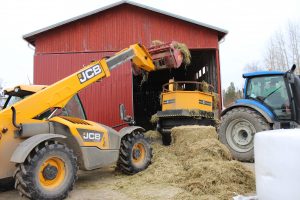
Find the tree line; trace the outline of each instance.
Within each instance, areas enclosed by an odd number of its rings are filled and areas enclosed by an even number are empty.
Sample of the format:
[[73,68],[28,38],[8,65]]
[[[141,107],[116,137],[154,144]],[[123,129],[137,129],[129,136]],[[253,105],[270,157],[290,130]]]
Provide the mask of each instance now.
[[[265,51],[260,60],[254,60],[250,62],[244,66],[244,72],[252,72],[265,70],[269,70],[286,71],[290,69],[293,64],[297,64],[296,73],[300,75],[300,21],[296,22],[288,22],[285,27],[274,32],[274,33],[269,39],[266,46]],[[243,93],[242,90],[235,87],[233,81],[229,87],[222,91],[223,97],[223,104],[225,108],[232,104],[235,100],[243,97]]]
[[229,87],[225,90],[222,91],[223,97],[223,104],[224,108],[228,107],[230,104],[235,103],[233,102],[237,99],[239,99],[243,97],[243,91],[240,89],[236,88],[233,82],[231,82]]

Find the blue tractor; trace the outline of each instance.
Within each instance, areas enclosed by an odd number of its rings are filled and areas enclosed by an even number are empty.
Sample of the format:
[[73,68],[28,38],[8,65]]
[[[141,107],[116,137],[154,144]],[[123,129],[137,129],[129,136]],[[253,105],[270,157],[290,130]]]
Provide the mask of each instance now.
[[300,78],[294,73],[296,66],[295,65],[287,72],[270,71],[256,72],[243,74],[245,81],[243,99],[236,100],[234,104],[224,110],[221,114],[221,123],[218,130],[220,141],[229,148],[234,158],[241,161],[253,161],[254,157],[254,137],[255,133],[267,130],[276,129],[288,129],[300,127]]

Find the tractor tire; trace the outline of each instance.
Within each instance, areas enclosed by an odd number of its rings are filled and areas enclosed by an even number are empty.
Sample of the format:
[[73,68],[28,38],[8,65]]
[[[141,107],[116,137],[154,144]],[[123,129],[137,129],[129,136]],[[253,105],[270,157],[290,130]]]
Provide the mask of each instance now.
[[71,191],[77,178],[77,172],[78,168],[77,163],[77,159],[74,155],[72,151],[64,145],[58,143],[53,141],[46,141],[35,148],[33,152],[31,152],[24,163],[18,164],[14,175],[15,181],[15,187],[19,192],[21,196],[24,196],[30,199],[49,200],[56,200],[65,199],[68,195],[69,191]]
[[126,135],[122,138],[121,143],[119,157],[117,164],[117,169],[126,174],[130,175],[135,174],[145,169],[151,164],[152,154],[152,149],[149,143],[144,137],[144,135],[140,132],[133,132],[133,133]]
[[254,137],[255,133],[267,130],[270,130],[270,125],[262,115],[255,111],[255,110],[243,107],[233,108],[233,109],[229,111],[222,117],[220,126],[218,130],[219,136],[220,141],[228,147],[232,154],[233,158],[242,161],[247,161],[254,162]]

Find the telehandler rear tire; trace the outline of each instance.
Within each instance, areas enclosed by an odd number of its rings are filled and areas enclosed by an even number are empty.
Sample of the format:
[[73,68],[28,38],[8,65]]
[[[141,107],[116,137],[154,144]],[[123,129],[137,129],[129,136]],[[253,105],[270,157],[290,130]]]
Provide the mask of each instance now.
[[152,157],[152,149],[150,145],[141,132],[136,132],[126,135],[122,138],[121,143],[119,157],[117,164],[117,169],[118,169],[124,173],[127,174],[131,175],[139,172],[145,169],[150,165]]
[[34,149],[27,158],[25,162],[17,165],[17,168],[14,175],[15,181],[15,187],[21,195],[31,199],[36,199],[53,200],[62,199],[66,198],[68,194],[73,188],[74,183],[77,178],[77,172],[78,168],[77,163],[77,159],[74,155],[72,151],[64,145],[58,143],[53,141],[46,141],[45,143],[41,144]]

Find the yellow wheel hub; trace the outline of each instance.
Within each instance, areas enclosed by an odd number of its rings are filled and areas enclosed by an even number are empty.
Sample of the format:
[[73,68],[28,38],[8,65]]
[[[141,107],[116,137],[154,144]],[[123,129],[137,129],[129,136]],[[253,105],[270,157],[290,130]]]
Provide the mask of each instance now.
[[55,157],[50,157],[52,158],[48,158],[40,167],[39,172],[39,179],[41,186],[42,186],[48,189],[53,189],[61,185],[63,182],[65,178],[66,172],[65,164],[63,160],[59,158]]
[[132,152],[132,159],[135,164],[141,164],[143,163],[145,158],[146,152],[144,145],[145,144],[140,143],[136,143],[133,147]]

